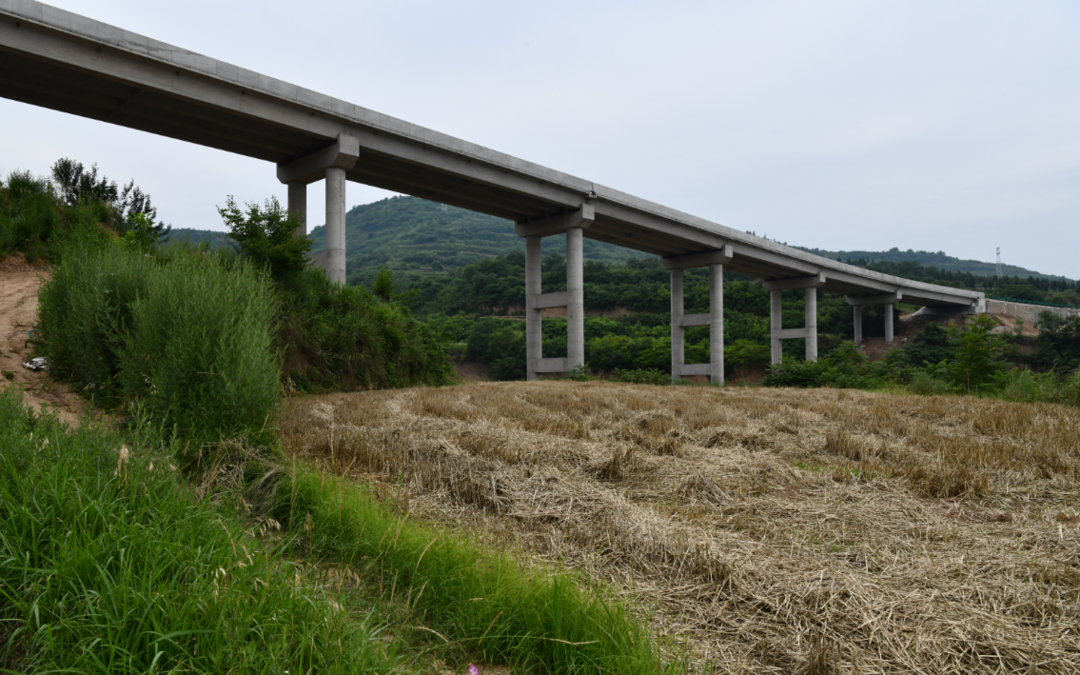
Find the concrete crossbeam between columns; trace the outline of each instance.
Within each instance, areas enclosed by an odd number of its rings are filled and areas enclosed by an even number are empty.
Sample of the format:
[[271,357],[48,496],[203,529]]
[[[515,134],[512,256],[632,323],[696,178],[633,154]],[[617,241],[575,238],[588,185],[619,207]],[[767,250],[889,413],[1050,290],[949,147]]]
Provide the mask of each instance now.
[[788,329],[782,329],[773,332],[773,337],[781,340],[788,339],[808,338],[809,332],[807,328],[790,328]]
[[567,307],[569,302],[568,295],[566,291],[561,292],[541,293],[535,297],[532,306],[533,308],[538,310],[552,308],[558,308]]
[[590,227],[595,220],[595,210],[593,206],[586,204],[576,211],[570,213],[534,221],[515,224],[515,232],[520,236],[526,237],[533,236],[547,236],[564,233],[573,228],[582,229]]
[[711,312],[702,314],[682,315],[678,322],[681,327],[693,327],[710,325],[712,318]]
[[535,379],[535,374],[550,373],[562,373],[567,372],[572,369],[568,364],[568,359],[564,357],[556,357],[552,358],[542,358],[537,360],[531,377],[528,379]]
[[706,364],[683,364],[673,368],[673,378],[689,376],[713,376],[713,364],[710,363]]

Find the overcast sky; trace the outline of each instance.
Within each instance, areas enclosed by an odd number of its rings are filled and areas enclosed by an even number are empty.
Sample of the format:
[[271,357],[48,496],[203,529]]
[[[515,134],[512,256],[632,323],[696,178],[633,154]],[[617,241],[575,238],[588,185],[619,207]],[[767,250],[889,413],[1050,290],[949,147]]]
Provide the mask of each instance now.
[[[1080,270],[1080,3],[1073,1],[972,1],[636,2],[632,1],[454,2],[428,0],[298,2],[215,0],[163,3],[129,0],[53,0],[57,6],[719,222],[790,243],[827,249],[923,249],[992,262],[997,245],[1005,262],[1077,279]],[[120,183],[132,178],[152,196],[161,218],[177,227],[223,229],[215,209],[232,193],[242,202],[286,195],[270,164],[0,99],[0,171],[24,168],[42,175],[62,155],[93,163]],[[349,183],[349,206],[374,201],[390,193]],[[309,187],[309,226],[322,223],[322,184]]]

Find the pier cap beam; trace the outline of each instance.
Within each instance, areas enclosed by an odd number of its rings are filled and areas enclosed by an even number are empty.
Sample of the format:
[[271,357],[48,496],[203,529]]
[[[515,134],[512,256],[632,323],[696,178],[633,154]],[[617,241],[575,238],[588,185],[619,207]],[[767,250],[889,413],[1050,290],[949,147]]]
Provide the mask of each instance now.
[[341,133],[334,144],[286,164],[278,164],[277,169],[277,176],[280,182],[287,184],[300,183],[309,184],[324,178],[326,169],[331,168],[340,168],[346,170],[353,168],[359,159],[360,149],[360,143],[358,139]]
[[773,291],[796,290],[815,288],[819,288],[825,285],[826,281],[826,277],[825,273],[819,273],[813,276],[796,278],[768,280],[763,281],[763,286],[766,290]]
[[515,224],[515,233],[522,237],[541,236],[539,237],[561,234],[572,228],[587,229],[595,222],[595,208],[588,204],[584,204],[577,211],[552,217]]

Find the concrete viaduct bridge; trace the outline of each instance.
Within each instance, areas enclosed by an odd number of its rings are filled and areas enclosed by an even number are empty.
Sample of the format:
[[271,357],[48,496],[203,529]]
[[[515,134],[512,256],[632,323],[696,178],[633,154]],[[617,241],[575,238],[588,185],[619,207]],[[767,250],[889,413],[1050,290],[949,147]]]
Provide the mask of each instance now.
[[[31,0],[0,0],[0,95],[6,98],[273,162],[279,180],[288,185],[288,208],[306,218],[307,185],[324,179],[326,194],[326,249],[319,262],[335,282],[345,282],[345,244],[346,182],[353,181],[509,219],[526,242],[527,343],[528,377],[569,370],[584,363],[582,237],[586,237],[659,255],[671,273],[672,376],[707,375],[715,382],[723,381],[723,269],[760,278],[771,293],[772,360],[778,362],[783,339],[805,338],[807,359],[817,358],[817,290],[845,294],[853,307],[856,341],[862,340],[861,309],[864,305],[904,302],[948,311],[985,312],[983,293],[928,284],[870,271],[803,252],[584,180],[238,67]],[[566,233],[567,291],[544,294],[540,285],[541,237]],[[544,358],[541,352],[541,309],[565,306],[568,320],[568,358]],[[683,313],[683,270],[709,267],[710,311],[706,314]],[[685,327],[710,325],[711,357],[709,364],[684,364],[683,335]],[[805,326],[781,327],[781,291],[800,289],[806,292]],[[886,313],[886,340],[892,340],[892,311]]]

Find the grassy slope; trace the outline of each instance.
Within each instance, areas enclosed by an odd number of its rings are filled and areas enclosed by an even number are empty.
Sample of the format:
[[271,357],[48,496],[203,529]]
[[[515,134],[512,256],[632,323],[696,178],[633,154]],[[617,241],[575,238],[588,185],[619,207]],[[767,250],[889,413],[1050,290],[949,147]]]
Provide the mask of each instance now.
[[958,397],[923,397],[830,390],[714,389],[544,382],[468,385],[448,389],[374,392],[293,401],[281,424],[286,448],[300,458],[326,458],[330,431],[334,430],[334,462],[342,473],[382,484],[377,490],[418,514],[569,565],[657,602],[656,626],[692,640],[700,663],[743,672],[933,672],[937,673],[1020,672],[1037,663],[1040,672],[1071,673],[1080,668],[1080,651],[1071,632],[1080,619],[1080,453],[1080,410]]
[[159,671],[255,673],[316,671],[322,673],[399,672],[402,661],[380,637],[381,628],[354,592],[330,592],[305,565],[286,562],[272,542],[245,531],[236,518],[199,500],[176,477],[167,454],[152,453],[139,439],[86,426],[74,431],[49,418],[28,417],[15,390],[0,392],[0,593],[0,668],[21,672],[139,673]]

